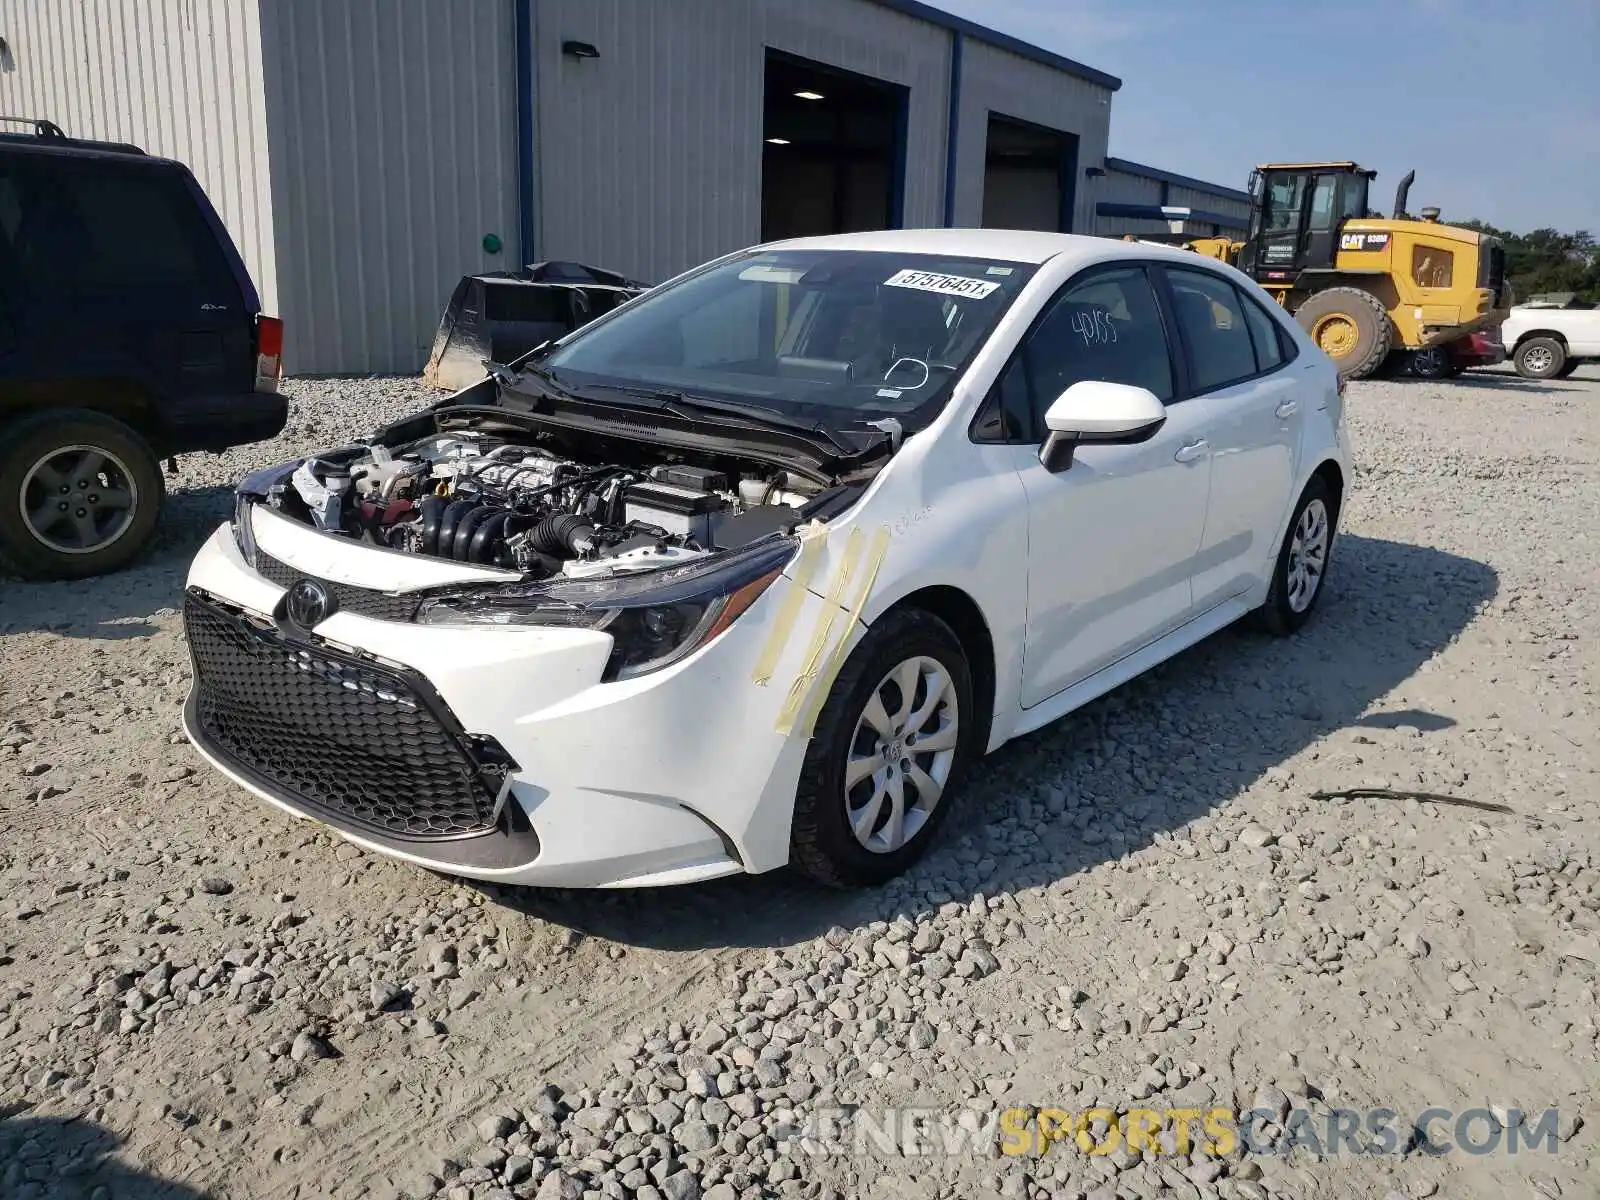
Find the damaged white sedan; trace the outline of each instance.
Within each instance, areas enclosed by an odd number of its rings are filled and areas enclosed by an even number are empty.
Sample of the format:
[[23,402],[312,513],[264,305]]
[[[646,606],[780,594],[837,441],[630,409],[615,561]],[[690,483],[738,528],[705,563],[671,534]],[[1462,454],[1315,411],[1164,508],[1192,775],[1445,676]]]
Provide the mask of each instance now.
[[526,885],[638,887],[795,866],[825,883],[864,886],[899,874],[929,846],[975,761],[1251,612],[1280,633],[1298,628],[1320,597],[1348,472],[1336,370],[1244,275],[1180,250],[1064,235],[935,229],[806,239],[732,254],[659,287],[476,385],[360,441],[253,474],[239,485],[235,517],[202,548],[189,575],[183,612],[195,670],[185,727],[198,750],[240,785],[367,848],[447,873]]

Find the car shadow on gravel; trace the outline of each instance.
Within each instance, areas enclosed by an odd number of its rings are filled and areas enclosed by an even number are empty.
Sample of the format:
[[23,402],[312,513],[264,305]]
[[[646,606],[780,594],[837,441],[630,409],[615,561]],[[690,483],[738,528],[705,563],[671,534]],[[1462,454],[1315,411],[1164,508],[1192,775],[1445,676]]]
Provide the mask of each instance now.
[[[1480,374],[1467,373],[1447,381],[1452,386],[1459,386],[1474,390],[1503,390],[1509,392],[1540,395],[1557,395],[1583,392],[1587,390],[1581,386],[1582,381],[1577,381],[1580,386],[1575,386],[1569,381],[1542,381],[1525,379],[1517,375],[1484,373]],[[1439,381],[1417,380],[1416,382],[1435,382]]]
[[214,486],[179,490],[168,495],[152,546],[132,566],[114,573],[82,580],[35,583],[0,575],[0,636],[17,633],[51,631],[64,636],[113,640],[147,637],[158,629],[148,618],[163,610],[177,609],[181,602],[183,586],[191,559],[216,527],[230,515],[233,493],[230,487]]
[[203,1194],[184,1184],[142,1172],[112,1157],[124,1139],[113,1131],[87,1120],[64,1117],[33,1117],[12,1115],[12,1110],[0,1106],[0,1195],[21,1200],[25,1197],[86,1199],[96,1195],[108,1195],[116,1200],[201,1200]]
[[877,890],[851,893],[826,890],[785,871],[674,888],[608,891],[483,887],[494,902],[591,936],[627,945],[679,950],[787,944],[901,915],[915,919],[943,904],[1055,883],[1166,837],[1210,813],[1320,738],[1340,729],[1406,724],[1426,733],[1450,725],[1450,717],[1385,706],[1381,702],[1457,636],[1497,591],[1497,574],[1485,563],[1421,546],[1343,534],[1338,541],[1326,595],[1315,617],[1298,635],[1280,641],[1239,624],[1046,728],[1012,742],[981,762],[930,854],[905,877]]

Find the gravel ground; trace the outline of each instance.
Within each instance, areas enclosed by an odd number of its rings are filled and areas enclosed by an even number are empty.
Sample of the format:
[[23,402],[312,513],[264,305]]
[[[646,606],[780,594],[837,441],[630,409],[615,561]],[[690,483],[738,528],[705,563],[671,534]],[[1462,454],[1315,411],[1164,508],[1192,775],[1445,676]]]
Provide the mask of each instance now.
[[[1540,385],[1489,372],[1448,384],[1368,383],[1350,389],[1358,475],[1320,617],[1290,643],[1230,630],[1099,703],[994,755],[936,852],[908,879],[872,895],[826,895],[783,874],[656,893],[511,892],[467,886],[381,860],[277,814],[203,768],[176,729],[189,674],[176,609],[187,558],[228,508],[227,485],[246,469],[371,427],[424,397],[412,380],[296,382],[291,429],[279,442],[182,462],[160,544],[141,567],[81,585],[0,585],[0,1193],[7,1197],[217,1196],[731,1200],[758,1196],[1259,1197],[1596,1197],[1600,1170],[1600,821],[1596,821],[1600,602],[1600,372]],[[1559,1111],[1557,1153],[1317,1155],[1303,1142],[1289,1155],[1084,1154],[1068,1142],[1039,1157],[811,1154],[789,1134],[837,1106],[922,1106],[969,1130],[1009,1105],[1331,1109]],[[1496,807],[1315,794],[1363,786],[1426,790]]]

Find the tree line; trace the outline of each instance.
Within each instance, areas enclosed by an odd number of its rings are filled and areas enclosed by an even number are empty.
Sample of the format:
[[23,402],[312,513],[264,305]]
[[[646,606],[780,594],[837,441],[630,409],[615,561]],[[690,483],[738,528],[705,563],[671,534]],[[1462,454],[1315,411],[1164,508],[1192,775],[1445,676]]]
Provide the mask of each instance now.
[[1600,301],[1600,244],[1584,229],[1569,234],[1545,227],[1522,235],[1501,229],[1482,221],[1467,220],[1460,225],[1495,237],[1501,241],[1506,251],[1506,273],[1516,302],[1524,301],[1537,294],[1555,292],[1572,292],[1587,300]]

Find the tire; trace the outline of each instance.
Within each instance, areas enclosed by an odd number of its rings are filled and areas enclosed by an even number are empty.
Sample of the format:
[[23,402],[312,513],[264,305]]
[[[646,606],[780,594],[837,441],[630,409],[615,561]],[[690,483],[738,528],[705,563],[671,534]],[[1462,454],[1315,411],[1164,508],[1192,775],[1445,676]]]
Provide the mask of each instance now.
[[[1266,602],[1257,612],[1257,624],[1267,632],[1280,636],[1295,633],[1308,621],[1324,590],[1337,526],[1338,501],[1324,480],[1315,476],[1307,485],[1296,506],[1275,562]],[[1310,581],[1310,593],[1308,597],[1296,588],[1296,563],[1305,563],[1304,549],[1298,545],[1307,532],[1314,532],[1319,523],[1313,514],[1308,523],[1307,514],[1316,512],[1319,505],[1321,514],[1321,568]]]
[[1568,358],[1562,365],[1560,369],[1555,373],[1555,378],[1566,378],[1571,376],[1582,364],[1583,360],[1574,358]]
[[133,429],[103,414],[87,410],[59,409],[38,412],[7,425],[0,436],[0,561],[27,580],[78,579],[113,571],[127,565],[146,547],[157,524],[165,492],[160,465],[149,445]]
[[[969,665],[958,637],[940,618],[917,608],[890,612],[871,628],[843,666],[819,715],[804,759],[791,830],[790,862],[798,871],[825,885],[842,888],[876,886],[902,873],[925,852],[948,814],[964,780],[967,765],[979,748],[973,742],[980,727]],[[896,677],[908,664],[916,664],[911,718],[927,705],[931,680],[943,679],[942,698],[925,717],[920,736],[928,738],[931,720],[942,723],[934,733],[950,735],[929,752],[906,747],[904,756],[931,782],[942,776],[944,785],[927,813],[919,805],[923,798],[911,775],[872,753],[882,737],[870,721],[869,704],[878,698],[894,748],[905,730],[892,724],[902,708],[903,693]],[[876,758],[880,766],[847,789],[846,766],[851,757]],[[901,792],[904,840],[895,846],[890,822],[895,778]],[[850,817],[852,801],[857,820],[867,832],[865,841],[857,836]]]
[[1524,378],[1540,380],[1558,377],[1567,360],[1566,350],[1560,341],[1551,337],[1538,336],[1526,339],[1517,345],[1512,357],[1513,365],[1518,375]]
[[1335,363],[1340,375],[1348,379],[1364,379],[1374,374],[1383,364],[1393,346],[1394,327],[1382,303],[1370,293],[1352,287],[1336,287],[1317,293],[1306,300],[1295,313],[1296,319]]
[[1461,369],[1455,366],[1450,357],[1448,349],[1443,346],[1437,346],[1411,353],[1410,372],[1416,378],[1431,380],[1440,380],[1454,377],[1459,374]]

